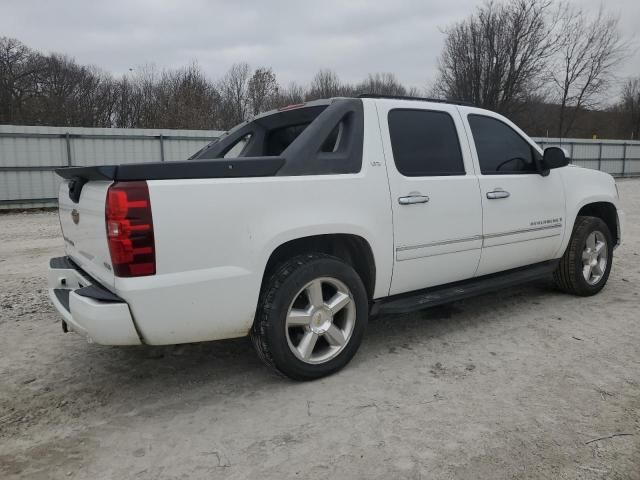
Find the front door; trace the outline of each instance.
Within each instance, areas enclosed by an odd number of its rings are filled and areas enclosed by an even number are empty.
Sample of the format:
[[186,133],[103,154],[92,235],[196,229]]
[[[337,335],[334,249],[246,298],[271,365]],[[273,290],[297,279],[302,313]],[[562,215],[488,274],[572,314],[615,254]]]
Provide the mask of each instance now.
[[407,100],[406,107],[397,108],[398,103],[380,101],[377,106],[390,185],[394,232],[394,266],[390,294],[397,294],[469,278],[475,274],[480,257],[482,238],[482,214],[478,183],[460,116],[456,106]]
[[564,192],[560,174],[552,169],[547,177],[539,174],[537,164],[540,155],[533,145],[502,119],[488,115],[468,114],[467,119],[476,153],[483,212],[483,249],[477,275],[483,275],[528,265],[552,259],[560,247],[564,230]]

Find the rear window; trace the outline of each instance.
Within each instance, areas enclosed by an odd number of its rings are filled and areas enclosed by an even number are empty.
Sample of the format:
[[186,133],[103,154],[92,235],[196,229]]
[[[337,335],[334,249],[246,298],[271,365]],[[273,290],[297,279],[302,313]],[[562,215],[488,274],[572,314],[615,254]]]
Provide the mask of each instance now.
[[395,109],[390,111],[388,119],[391,143],[395,163],[399,172],[407,177],[424,176],[465,175],[465,173],[459,141],[455,125],[450,115],[446,112],[404,109]]
[[264,155],[269,156],[278,156],[305,130],[309,123],[302,123],[304,124],[290,125],[274,129],[268,132],[265,144],[265,150]]

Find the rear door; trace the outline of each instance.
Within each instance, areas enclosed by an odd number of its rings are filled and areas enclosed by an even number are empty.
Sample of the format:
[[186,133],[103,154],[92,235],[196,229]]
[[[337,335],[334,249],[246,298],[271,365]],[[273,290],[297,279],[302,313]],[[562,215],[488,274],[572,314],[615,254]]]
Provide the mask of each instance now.
[[564,228],[564,210],[565,206],[563,186],[558,170],[553,170],[546,176],[541,176],[536,165],[540,155],[535,144],[510,122],[496,114],[480,110],[462,109],[472,139],[472,145],[477,163],[476,167],[480,172],[479,177],[484,222],[483,229],[484,241],[482,255],[477,275],[483,275],[528,265],[552,259],[560,247]]
[[474,275],[480,258],[482,238],[482,216],[479,188],[467,142],[459,141],[466,138],[457,106],[406,100],[402,102],[380,100],[377,104],[391,194],[394,234],[394,267],[390,294],[397,294],[469,278]]

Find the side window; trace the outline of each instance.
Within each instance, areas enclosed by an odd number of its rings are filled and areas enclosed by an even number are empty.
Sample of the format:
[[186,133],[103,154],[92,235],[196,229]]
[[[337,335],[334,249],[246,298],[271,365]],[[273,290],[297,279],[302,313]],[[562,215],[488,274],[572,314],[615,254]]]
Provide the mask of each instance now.
[[389,112],[388,119],[391,143],[396,168],[402,175],[411,177],[420,176],[464,175],[465,171],[458,137],[455,125],[451,116],[445,112],[436,111],[401,109],[394,109]]
[[536,153],[530,144],[508,125],[497,119],[480,115],[469,115],[468,119],[473,136],[479,160],[481,172],[483,174],[537,173],[537,166],[535,160]]

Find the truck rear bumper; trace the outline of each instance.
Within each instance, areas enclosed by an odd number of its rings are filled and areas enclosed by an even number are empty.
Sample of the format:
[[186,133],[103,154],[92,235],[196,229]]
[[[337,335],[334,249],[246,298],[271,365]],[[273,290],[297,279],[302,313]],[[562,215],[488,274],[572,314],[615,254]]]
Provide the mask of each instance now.
[[137,331],[128,305],[125,301],[95,282],[71,262],[68,257],[57,257],[50,260],[48,275],[48,290],[50,299],[63,318],[63,320],[70,329],[86,337],[89,342],[107,345],[138,345],[142,343]]

